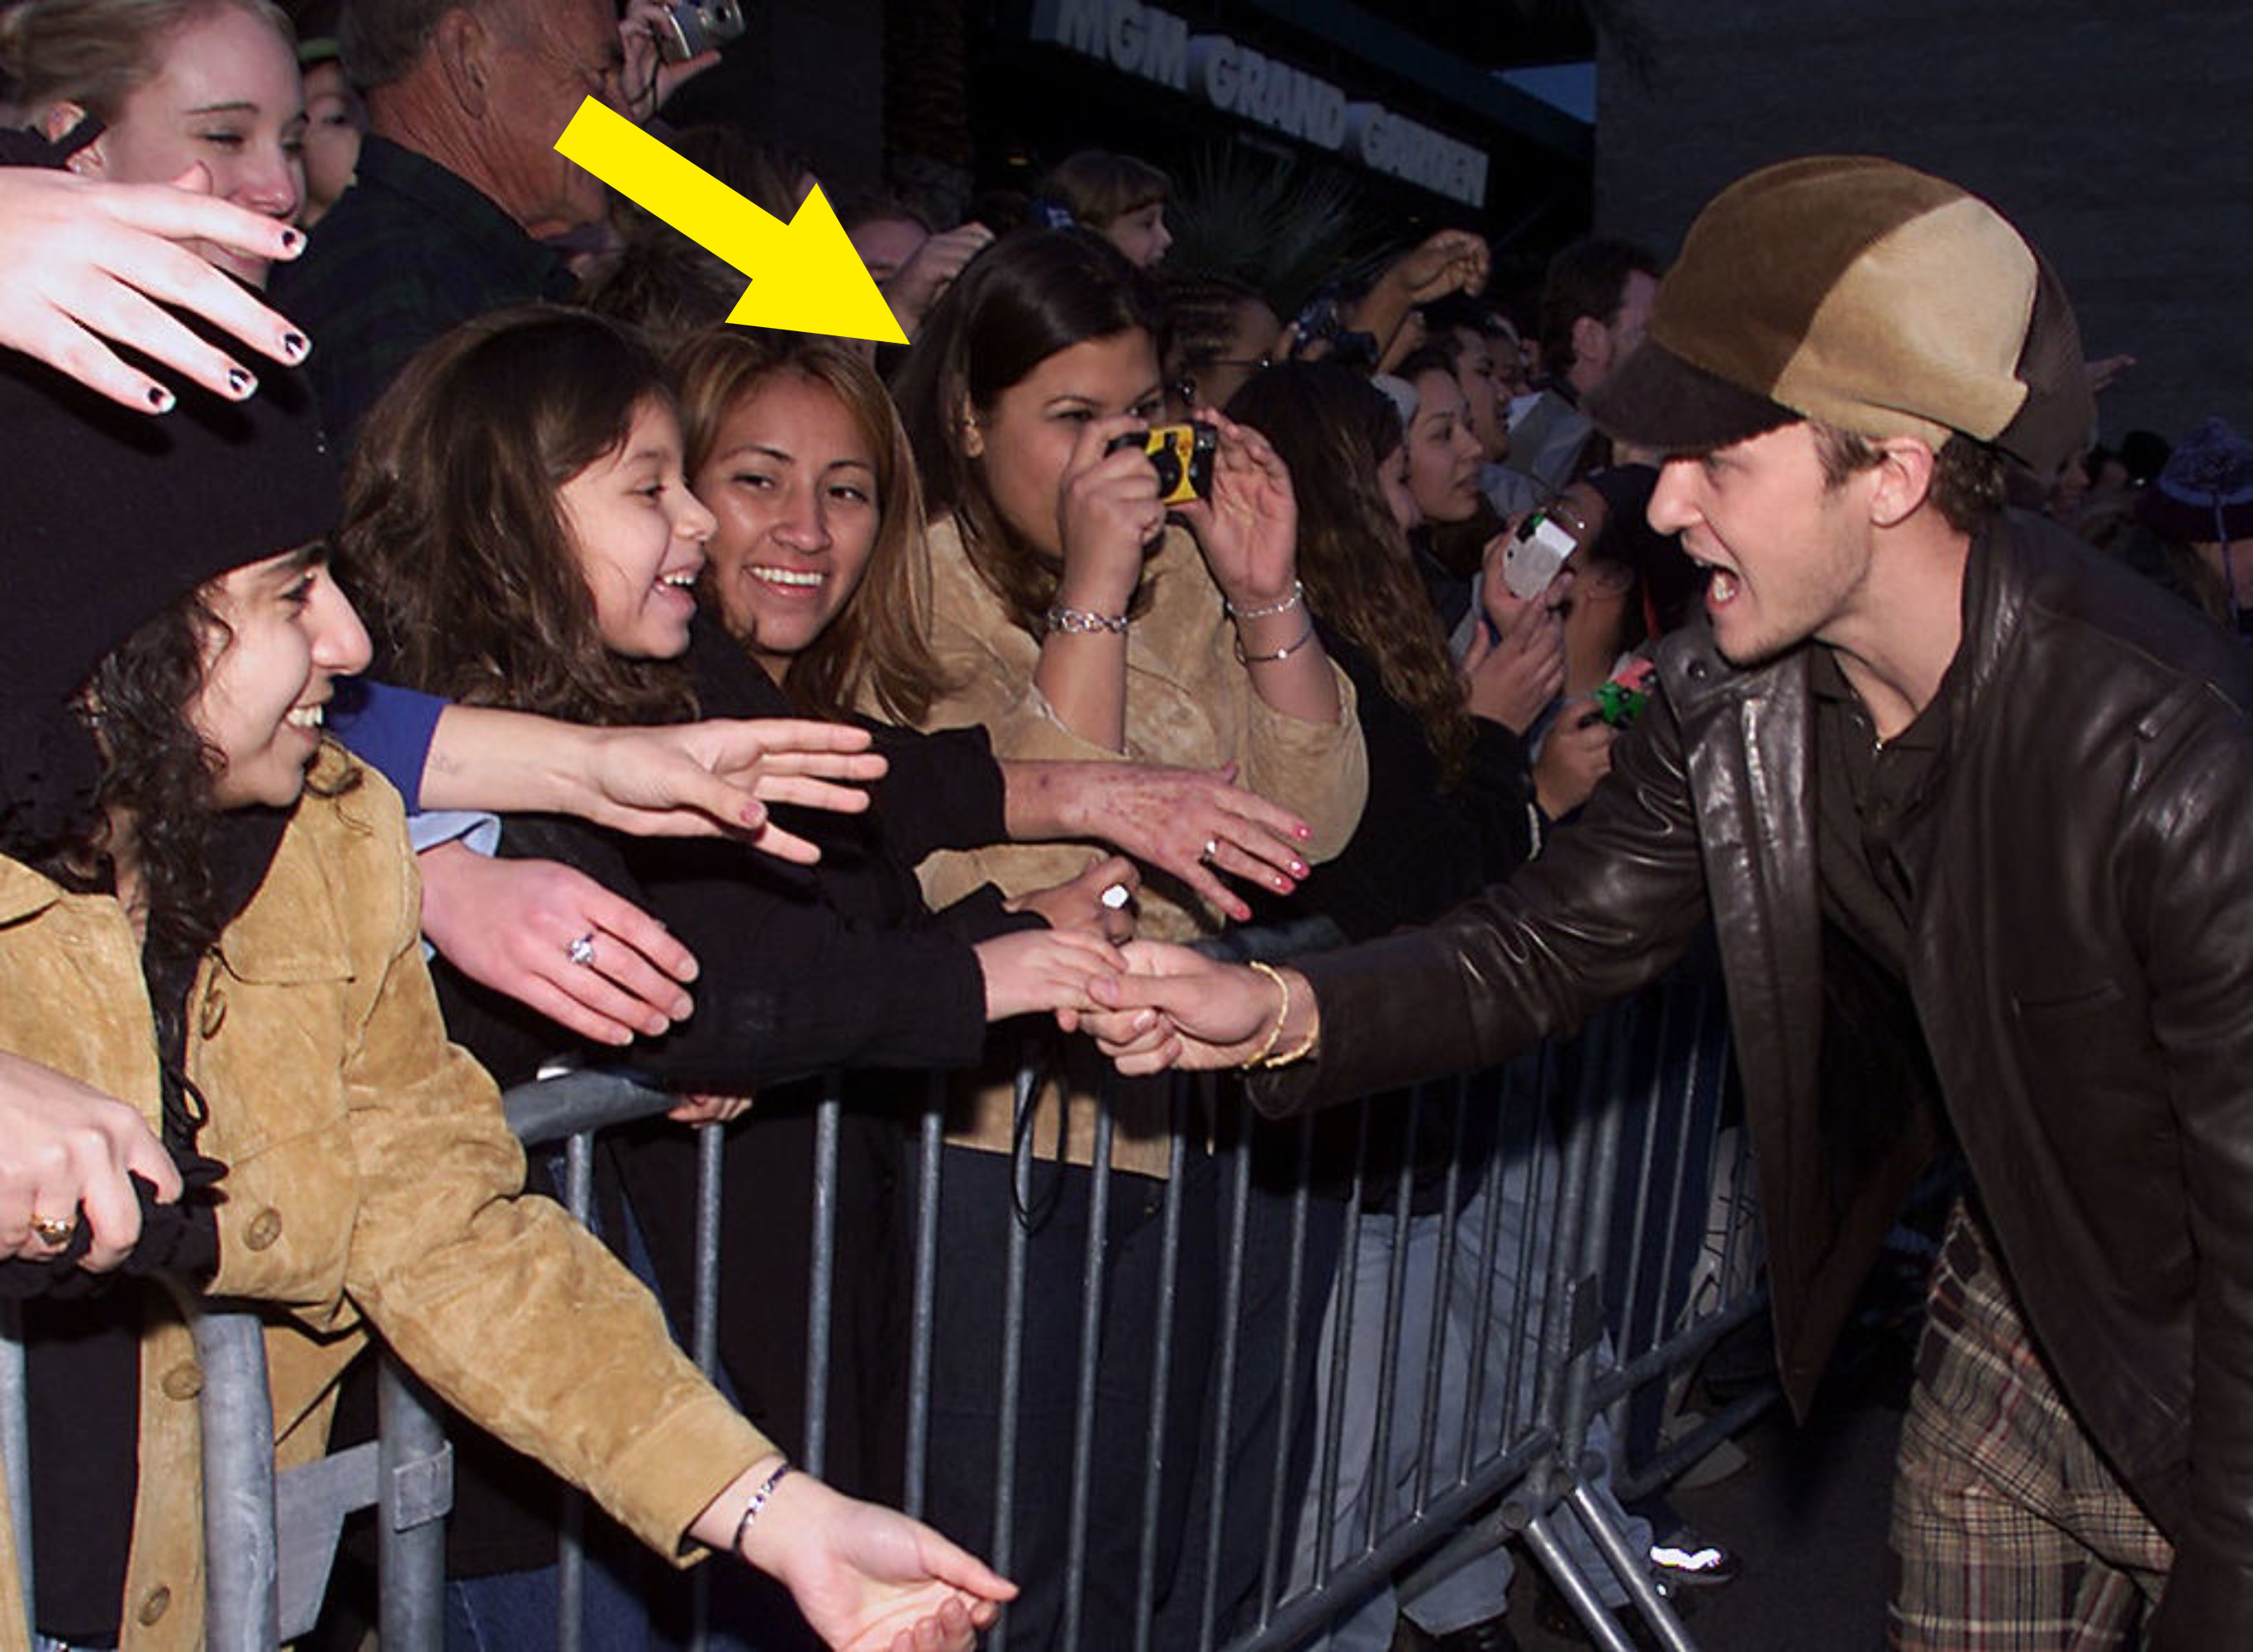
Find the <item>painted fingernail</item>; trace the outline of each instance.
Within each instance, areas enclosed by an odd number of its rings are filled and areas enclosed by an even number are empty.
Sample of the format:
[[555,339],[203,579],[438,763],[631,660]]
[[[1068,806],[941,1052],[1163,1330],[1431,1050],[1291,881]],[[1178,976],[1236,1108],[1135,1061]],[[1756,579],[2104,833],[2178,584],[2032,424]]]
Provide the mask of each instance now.
[[1294,861],[1288,868],[1291,875],[1294,877],[1303,878],[1308,875],[1309,868],[1305,863]]
[[239,366],[229,366],[226,376],[229,392],[240,400],[249,396],[256,388],[256,379],[246,369]]
[[1301,840],[1310,840],[1313,834],[1310,826],[1303,824],[1295,827],[1295,835]]
[[173,394],[164,387],[152,385],[146,393],[148,402],[154,410],[159,413],[168,412],[174,407],[176,399]]
[[283,334],[281,344],[284,354],[292,363],[302,359],[309,349],[309,341],[303,334],[293,331]]
[[285,254],[293,255],[302,249],[304,243],[304,235],[296,228],[284,228],[280,242]]

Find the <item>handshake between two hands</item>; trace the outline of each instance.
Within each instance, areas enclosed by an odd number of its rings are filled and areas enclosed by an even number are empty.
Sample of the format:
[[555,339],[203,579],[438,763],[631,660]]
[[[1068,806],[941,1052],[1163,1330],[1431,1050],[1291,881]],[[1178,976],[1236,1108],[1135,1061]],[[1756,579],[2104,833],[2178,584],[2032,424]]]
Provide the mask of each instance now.
[[1296,973],[1220,962],[1183,945],[1135,940],[1120,948],[1127,966],[1124,974],[1095,977],[1087,989],[1101,1009],[1057,1012],[1062,1030],[1087,1034],[1123,1075],[1141,1076],[1174,1069],[1197,1070],[1250,1066],[1274,1049],[1293,1049],[1310,1042],[1316,1023],[1312,992]]

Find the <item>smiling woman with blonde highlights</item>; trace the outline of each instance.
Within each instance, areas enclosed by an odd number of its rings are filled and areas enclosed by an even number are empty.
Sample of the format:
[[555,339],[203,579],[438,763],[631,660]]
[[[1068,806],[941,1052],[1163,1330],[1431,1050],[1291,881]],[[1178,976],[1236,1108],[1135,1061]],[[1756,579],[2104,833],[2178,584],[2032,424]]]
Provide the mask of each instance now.
[[[47,136],[72,149],[66,164],[73,171],[119,183],[172,184],[198,168],[213,195],[276,219],[294,220],[304,199],[304,100],[289,19],[268,0],[28,0],[0,17],[0,62],[22,82],[17,98]],[[258,286],[265,283],[267,263],[220,247],[200,248],[218,266]]]
[[[698,334],[674,353],[668,372],[683,408],[687,471],[700,497],[719,519],[702,588],[728,631],[751,651],[805,715],[836,717],[867,709],[903,725],[919,722],[945,684],[923,632],[930,600],[917,546],[924,517],[920,484],[898,415],[876,377],[851,351],[825,339],[767,336],[728,327]],[[793,487],[817,490],[823,497],[812,527],[798,530],[796,578],[818,580],[818,596],[778,601],[792,569],[762,571],[754,554],[754,496],[762,500]],[[791,404],[764,408],[762,398],[779,394]]]

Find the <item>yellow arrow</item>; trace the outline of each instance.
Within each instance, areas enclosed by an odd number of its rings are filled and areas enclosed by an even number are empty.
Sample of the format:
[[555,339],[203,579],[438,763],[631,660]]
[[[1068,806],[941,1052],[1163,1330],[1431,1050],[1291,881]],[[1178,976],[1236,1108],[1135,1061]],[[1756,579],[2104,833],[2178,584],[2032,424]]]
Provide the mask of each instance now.
[[750,277],[752,283],[728,317],[731,323],[903,344],[908,340],[818,185],[786,225],[591,96],[586,99],[555,146],[559,152]]

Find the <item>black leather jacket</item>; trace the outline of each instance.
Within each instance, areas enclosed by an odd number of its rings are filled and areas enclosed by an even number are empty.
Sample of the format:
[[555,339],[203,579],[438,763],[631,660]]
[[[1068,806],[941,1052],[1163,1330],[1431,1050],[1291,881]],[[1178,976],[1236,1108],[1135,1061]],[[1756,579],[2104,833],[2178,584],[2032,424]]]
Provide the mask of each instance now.
[[[2253,1614],[2253,653],[2042,521],[2012,517],[1972,551],[1995,562],[1967,623],[1929,859],[1909,942],[1908,986],[1953,1122],[2033,1334],[2092,1435],[2179,1551],[2148,1644],[2156,1652],[2238,1645]],[[1929,1113],[1837,1082],[1842,1063],[1826,1063],[1807,654],[1741,672],[1718,659],[1701,624],[1661,647],[1663,687],[1577,826],[1532,866],[1430,928],[1305,962],[1323,1009],[1319,1058],[1261,1078],[1261,1105],[1279,1112],[1494,1062],[1657,974],[1711,911],[1721,946],[1768,1237],[1779,1356],[1788,1388],[1803,1407],[1907,1183],[1930,1149]]]

